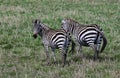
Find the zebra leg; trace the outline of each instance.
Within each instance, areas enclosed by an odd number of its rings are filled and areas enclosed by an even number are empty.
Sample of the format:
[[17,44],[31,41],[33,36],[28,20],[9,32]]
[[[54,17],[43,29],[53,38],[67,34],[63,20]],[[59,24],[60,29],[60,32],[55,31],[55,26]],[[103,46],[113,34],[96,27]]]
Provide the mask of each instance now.
[[101,35],[100,35],[97,40],[97,42],[95,46],[95,49],[94,60],[97,60],[99,58],[98,55],[100,52],[100,45],[102,40]]
[[83,56],[82,47],[83,46],[79,45],[79,50],[81,54],[82,59],[84,55]]
[[82,46],[81,47],[80,43],[76,43],[77,46],[76,47],[77,55],[75,56],[79,57],[79,55],[82,60],[84,59],[82,59],[83,57]]
[[94,60],[97,60],[98,59],[98,55],[97,46],[93,43],[94,44],[90,44],[90,48],[91,46],[94,51]]
[[97,46],[97,51],[101,52],[100,51],[100,44],[95,45]]
[[75,44],[77,45],[76,47],[77,55],[80,51],[80,47],[78,43]]
[[55,50],[54,48],[51,48],[52,52],[53,60],[54,58],[54,64],[56,61]]
[[96,45],[97,47],[97,51],[100,52],[100,47],[102,39],[102,36],[100,35],[99,34]]
[[67,53],[63,53],[62,56],[62,60],[63,62],[62,67],[64,67],[66,63],[66,61]]
[[66,63],[67,54],[68,53],[64,51],[66,50],[60,49],[62,58],[62,64],[63,62],[62,67],[64,67]]
[[[100,44],[96,44],[95,46],[96,50],[96,52],[94,56],[95,57],[95,55],[97,60],[99,58],[100,48]],[[95,59],[96,58],[94,58],[94,59]]]
[[50,61],[48,60],[50,60],[49,56],[49,52],[47,51],[49,51],[49,47],[45,45],[44,44],[44,48],[46,53],[46,57],[47,65],[51,64],[50,63]]
[[72,53],[74,53],[75,49],[75,42],[72,40],[71,39],[72,47],[70,51]]
[[102,38],[100,34],[99,37],[98,37],[96,46],[97,54],[96,54],[98,58],[99,58],[98,54],[100,53],[100,49]]
[[77,48],[77,55],[80,51],[82,54],[82,47],[79,43],[75,43],[77,44],[76,50]]
[[97,47],[95,45],[95,49],[94,52],[95,50],[94,56],[94,60],[97,60],[98,58],[99,51],[97,51]]
[[98,44],[96,45],[97,53],[98,58],[99,58],[98,54],[100,53],[100,44]]

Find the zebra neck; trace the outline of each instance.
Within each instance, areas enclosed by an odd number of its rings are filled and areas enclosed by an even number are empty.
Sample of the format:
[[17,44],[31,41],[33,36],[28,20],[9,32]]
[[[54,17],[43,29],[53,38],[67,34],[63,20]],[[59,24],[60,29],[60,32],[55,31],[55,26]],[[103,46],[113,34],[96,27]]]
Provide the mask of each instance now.
[[50,28],[50,27],[44,24],[42,24],[42,26],[45,30],[49,30]]
[[39,35],[42,39],[44,37],[47,31],[47,30],[43,28],[41,32],[39,32]]

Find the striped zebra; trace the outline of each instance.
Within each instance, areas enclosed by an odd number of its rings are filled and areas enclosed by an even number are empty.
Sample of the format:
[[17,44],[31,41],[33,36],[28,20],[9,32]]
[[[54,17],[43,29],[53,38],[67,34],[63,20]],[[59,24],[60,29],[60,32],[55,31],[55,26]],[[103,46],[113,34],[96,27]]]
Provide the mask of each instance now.
[[[68,51],[69,39],[68,39],[66,31],[62,29],[55,30],[42,23],[41,22],[41,21],[37,19],[33,21],[33,33],[34,31],[33,37],[36,38],[37,38],[37,34],[38,35],[41,37],[43,45],[44,45],[44,47],[46,54],[47,64],[49,64],[49,58],[50,60],[49,55],[49,48],[53,53],[54,55],[55,49],[59,49],[60,51],[61,52],[63,65],[61,66],[64,66],[66,62],[67,52]],[[56,61],[55,54],[54,56],[54,61]]]
[[[66,30],[68,33],[72,34],[72,37],[74,41],[77,45],[77,49],[78,53],[80,50],[82,53],[82,46],[89,46],[93,48],[91,49],[93,49],[95,53],[94,54],[94,60],[98,59],[98,54],[104,50],[106,46],[107,42],[106,37],[105,37],[103,32],[101,28],[97,25],[96,24],[86,25],[79,24],[77,21],[67,18],[66,18],[62,20],[62,28]],[[101,46],[102,41],[103,40],[102,48]],[[99,48],[101,47],[101,49]]]

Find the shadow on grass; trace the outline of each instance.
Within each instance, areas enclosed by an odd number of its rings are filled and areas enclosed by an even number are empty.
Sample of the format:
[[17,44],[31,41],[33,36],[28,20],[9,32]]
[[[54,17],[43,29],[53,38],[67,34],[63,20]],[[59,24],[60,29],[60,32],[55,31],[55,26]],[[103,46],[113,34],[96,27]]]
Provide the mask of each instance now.
[[[93,55],[89,55],[88,53],[88,55],[84,55],[83,58],[80,54],[78,55],[74,54],[74,55],[67,57],[66,64],[65,66],[69,66],[74,63],[78,63],[81,64],[83,59],[88,60],[93,60],[94,62]],[[117,61],[115,60],[120,61],[119,59],[113,56],[100,56],[99,54],[99,58],[96,60],[94,61],[96,62],[100,62],[113,61]],[[52,59],[50,62],[50,65],[49,66],[53,65],[52,66],[54,65],[55,66],[61,66],[63,64],[62,61],[63,60],[58,60],[54,62]],[[47,61],[45,59],[41,61],[45,63]],[[43,65],[44,65],[44,64],[43,63]]]
[[[83,57],[80,55],[74,55],[71,59],[71,60],[76,61],[84,59],[89,60],[94,60],[94,59],[93,55],[84,55]],[[98,59],[96,61],[102,62],[105,61],[110,61],[108,60],[113,61],[117,60],[116,59],[116,57],[115,59],[113,55],[113,57],[111,56],[112,57],[108,56],[101,56],[99,55]]]
[[[42,66],[54,66],[52,65],[57,66],[63,67],[62,66],[63,63],[62,60],[58,60],[58,58],[56,61],[50,60],[50,63],[48,65],[47,62],[44,58],[42,61]],[[69,66],[70,65],[70,61],[68,60],[66,60],[66,62],[65,66]]]
[[[106,61],[112,61],[117,60],[113,57],[107,56],[99,56],[97,60],[95,60],[101,62]],[[89,59],[93,60],[93,56],[91,55],[92,56],[87,56],[84,58]]]

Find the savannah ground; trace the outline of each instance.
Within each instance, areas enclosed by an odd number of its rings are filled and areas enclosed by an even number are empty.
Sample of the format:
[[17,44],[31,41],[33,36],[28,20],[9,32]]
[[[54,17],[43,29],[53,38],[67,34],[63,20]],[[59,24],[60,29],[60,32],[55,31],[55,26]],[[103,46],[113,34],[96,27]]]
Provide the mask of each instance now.
[[[120,78],[120,0],[0,0],[0,78]],[[90,58],[93,56],[93,49],[84,47],[83,50],[85,56],[82,61],[79,57],[74,57],[76,53],[72,54],[68,53],[67,63],[70,65],[66,64],[64,68],[61,67],[61,59],[59,51],[58,50],[56,54],[57,58],[57,63],[55,64],[51,63],[51,65],[49,66],[43,65],[46,63],[45,58],[45,54],[41,41],[40,37],[36,39],[35,39],[31,36],[33,35],[32,28],[32,20],[38,18],[36,19],[41,19],[42,22],[48,25],[52,28],[57,29],[59,29],[61,25],[61,20],[66,17],[71,18],[76,20],[80,23],[85,24],[98,24],[103,30],[107,38],[108,42],[106,49],[100,54],[100,58],[99,61],[94,61]],[[51,61],[52,62],[52,58]]]

